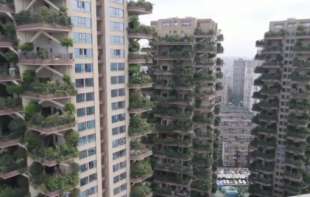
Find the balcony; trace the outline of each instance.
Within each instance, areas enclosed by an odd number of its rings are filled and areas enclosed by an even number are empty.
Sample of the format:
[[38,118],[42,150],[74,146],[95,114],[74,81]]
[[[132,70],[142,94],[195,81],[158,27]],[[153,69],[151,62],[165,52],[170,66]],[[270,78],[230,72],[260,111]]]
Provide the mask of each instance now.
[[187,161],[192,159],[193,153],[191,148],[183,148],[182,150],[178,150],[174,148],[163,148],[165,149],[160,149],[154,150],[154,153],[155,157],[162,157],[172,159]]
[[0,153],[0,178],[3,179],[8,179],[12,178],[21,174],[23,170],[25,170],[27,166],[27,161],[26,157],[27,155],[25,150],[21,149],[17,149],[13,148],[15,149],[9,149],[4,151]]
[[213,74],[208,72],[205,72],[201,71],[203,72],[198,72],[194,74],[194,80],[198,82],[198,81],[202,81],[211,82],[215,81],[215,78]]
[[140,24],[139,23],[137,20],[134,24],[131,20],[130,22],[129,25],[128,33],[128,37],[134,39],[149,39],[149,40],[153,38],[153,35],[154,31],[152,27]]
[[198,154],[196,154],[193,159],[193,162],[194,168],[208,168],[212,166],[213,158],[210,156],[206,156]]
[[127,6],[128,14],[131,15],[138,15],[151,14],[153,10],[153,6],[152,3],[148,2],[144,0],[140,0],[136,1],[129,1]]
[[[4,28],[0,31],[4,31],[0,33],[0,48],[11,48],[11,49],[16,46],[17,42],[15,27],[13,24],[9,23],[10,24],[5,24],[1,25],[1,28]],[[1,9],[1,3],[0,5],[0,11]]]
[[12,114],[17,112],[21,112],[22,110],[21,99],[16,97],[1,97],[0,100],[0,116]]
[[25,53],[20,55],[19,63],[23,65],[43,66],[70,66],[74,63],[72,54],[50,54],[46,51],[42,49],[41,52],[33,53]]
[[130,102],[129,108],[129,112],[133,114],[146,112],[147,111],[151,110],[154,105],[148,98],[138,93],[132,93],[131,95],[130,93],[129,104]]
[[132,187],[130,195],[130,197],[151,197],[152,195],[152,189],[147,185],[148,184],[144,185],[140,184],[142,185],[137,185],[133,187]]
[[195,114],[193,118],[193,121],[200,124],[211,124],[213,123],[215,118],[214,118],[212,114],[211,115],[199,114]]
[[68,130],[72,129],[74,127],[75,117],[70,114],[61,114],[63,115],[56,114],[45,117],[40,114],[34,114],[30,120],[29,123],[29,129],[36,131],[37,131],[43,134],[48,135],[59,133]]
[[3,122],[1,126],[0,143],[0,148],[6,148],[19,145],[19,141],[21,137],[22,138],[26,129],[26,125],[24,120],[18,118],[14,119],[9,119],[5,117],[1,117],[1,119]]
[[219,83],[216,83],[215,90],[216,88],[216,92],[217,91],[223,90],[223,84],[221,82],[217,82]]
[[290,166],[294,168],[301,169],[305,169],[305,162],[300,159],[295,159],[291,157],[287,157],[286,160],[286,165]]
[[135,141],[133,141],[131,142],[130,151],[130,159],[133,161],[139,161],[144,160],[149,157],[152,156],[152,150],[151,150],[145,145]]
[[[50,167],[56,166],[58,163],[73,159],[78,157],[78,153],[77,146],[79,138],[79,136],[77,132],[71,131],[67,133],[66,133],[63,139],[64,139],[65,143],[61,144],[57,144],[56,142],[52,142],[51,138],[45,138],[45,139],[37,134],[32,132],[28,132],[25,137],[25,143],[30,154],[33,160],[34,160],[41,163],[42,165]],[[54,145],[49,146],[45,145],[43,140],[48,141]]]
[[283,31],[274,32],[272,31],[265,33],[265,39],[272,40],[278,39],[282,39],[283,37],[286,33],[286,32],[282,30]]
[[293,139],[293,140],[295,139],[296,141],[296,138],[302,140],[302,141],[306,141],[305,137],[310,135],[310,131],[309,129],[304,127],[300,127],[300,125],[296,124],[295,126],[292,125],[288,125],[287,130],[287,137]]
[[156,171],[160,171],[169,172],[180,174],[185,174],[190,176],[193,175],[193,170],[192,165],[187,165],[180,162],[176,162],[174,163],[170,162],[164,163],[160,160],[156,160],[155,163],[154,168]]
[[219,42],[217,45],[217,53],[220,54],[224,53],[224,48]]
[[141,67],[139,65],[131,64],[129,70],[130,76],[129,83],[129,87],[130,89],[134,89],[151,88],[152,86],[152,79],[148,74],[141,71]]
[[212,181],[207,179],[205,180],[199,180],[193,181],[192,185],[191,185],[193,190],[204,192],[206,192],[210,191],[210,190],[212,187]]
[[55,9],[43,7],[34,12],[26,10],[16,14],[15,16],[15,20],[17,25],[17,31],[24,32],[26,32],[31,31],[29,32],[38,31],[61,32],[67,32],[71,31],[71,20],[69,16],[67,14],[65,9],[61,8],[59,11]]
[[301,126],[305,126],[309,123],[310,115],[306,113],[300,114],[290,113],[288,117],[289,124],[292,125]]
[[265,44],[264,40],[257,40],[256,43],[256,47],[264,47],[264,42]]
[[151,133],[152,133],[152,127],[147,121],[147,120],[142,118],[138,116],[132,116],[130,119],[129,131],[128,131],[131,138],[133,139],[137,138],[142,137]]
[[153,63],[152,58],[148,53],[137,52],[135,53],[129,53],[128,58],[129,65],[130,64],[151,64]]
[[182,61],[192,61],[194,57],[191,49],[178,49],[176,50],[174,49],[169,52],[163,52],[157,56],[156,55],[157,60],[162,61],[173,61],[177,60]]
[[78,185],[79,179],[78,173],[79,167],[77,164],[72,163],[65,166],[60,167],[58,166],[50,168],[44,167],[38,163],[33,163],[30,167],[30,173],[32,180],[32,184],[37,187],[36,188],[47,196],[60,196],[59,192],[69,192],[73,191],[76,186]]
[[[185,186],[189,186],[191,182],[191,178],[187,176],[184,176],[183,178],[179,176],[167,174],[159,174],[154,176],[154,181],[155,183],[159,183],[163,182],[168,184],[177,185]],[[178,196],[180,196],[179,194]],[[181,196],[183,196],[182,194]]]
[[132,184],[136,184],[141,182],[149,178],[153,175],[153,171],[150,162],[147,160],[143,160],[145,161],[139,161],[131,164],[131,182]]
[[[216,36],[216,31],[212,30],[207,31],[207,32],[199,28],[196,28],[194,34],[195,32],[195,36],[196,38],[200,38],[211,37]],[[221,38],[225,38],[220,35],[218,37],[218,41],[221,41]]]
[[216,54],[217,50],[217,48],[215,44],[216,43],[208,42],[198,42],[195,48],[197,53],[212,53]]
[[165,124],[160,124],[160,123],[156,125],[156,128],[158,132],[162,132],[164,133],[166,132],[177,131],[175,132],[180,131],[180,133],[187,133],[192,131],[193,122],[189,119],[188,118],[186,119],[178,119],[174,121],[169,124],[163,125]]
[[13,67],[5,68],[0,68],[0,83],[5,83],[9,82],[20,81],[20,80],[19,74],[17,68],[12,66]]
[[[256,135],[261,134],[269,136],[272,135],[276,135],[277,133],[277,129],[278,128],[274,127],[259,126],[255,127],[252,131],[252,134]],[[260,122],[255,121],[256,124]]]
[[153,143],[155,144],[159,144],[167,146],[169,146],[174,147],[172,146],[179,147],[183,147],[188,148],[192,147],[192,140],[189,138],[181,139],[183,138],[169,137],[161,138],[163,137],[157,137],[156,139],[155,137]]
[[300,42],[297,42],[295,47],[296,53],[308,53],[306,54],[310,53],[310,45],[309,44],[307,45],[303,44],[299,41]]
[[170,119],[178,119],[180,120],[189,119],[192,117],[193,113],[192,109],[190,108],[186,108],[184,111],[182,108],[174,107],[167,108],[166,105],[161,105],[159,104],[154,112],[155,116],[158,117],[164,117]]

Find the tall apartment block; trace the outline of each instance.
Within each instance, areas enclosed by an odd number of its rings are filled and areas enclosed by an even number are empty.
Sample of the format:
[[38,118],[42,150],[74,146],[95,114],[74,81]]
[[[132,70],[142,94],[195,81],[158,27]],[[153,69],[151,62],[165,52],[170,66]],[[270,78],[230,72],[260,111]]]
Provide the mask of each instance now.
[[252,197],[261,196],[281,197],[286,196],[291,196],[310,192],[309,159],[309,76],[308,66],[309,64],[310,28],[310,19],[303,20],[289,19],[288,20],[271,22],[269,31],[265,35],[263,40],[257,41],[256,45],[262,49],[257,54],[256,58],[265,61],[262,65],[256,68],[256,72],[262,74],[255,82],[255,85],[262,87],[260,91],[254,93],[254,97],[261,100],[258,104],[254,105],[254,110],[258,112],[252,121],[258,125],[252,132],[255,136],[252,146],[252,162],[250,165],[251,174],[250,178],[251,184],[249,190]]
[[80,196],[97,196],[102,194],[101,179],[100,134],[99,110],[98,77],[96,26],[96,4],[89,1],[73,1],[61,0],[55,1],[18,0],[14,1],[1,1],[1,89],[1,140],[0,144],[1,152],[1,171],[0,192],[5,196],[77,196],[80,190]]
[[223,52],[223,48],[221,44],[223,37],[219,32],[217,24],[213,21],[209,19],[181,18],[170,18],[151,22],[151,26],[154,28],[157,35],[151,43],[154,53],[154,62],[152,72],[154,82],[153,87],[153,96],[155,103],[153,119],[156,131],[153,138],[153,153],[154,163],[153,192],[154,196],[203,197],[211,196],[212,189],[215,185],[216,177],[214,172],[216,169],[216,141],[217,135],[216,127],[220,121],[217,115],[219,112],[219,101],[215,91],[222,89],[222,84],[218,82],[222,75],[221,68],[223,61],[219,58],[217,58],[217,54]]
[[253,114],[246,109],[242,107],[231,105],[221,106],[220,116],[221,120],[220,124],[218,128],[220,132],[219,141],[219,158],[221,158],[222,164],[223,167],[246,168],[248,167],[249,145],[253,138],[251,134],[251,130],[253,129],[254,125],[251,120],[252,120]]

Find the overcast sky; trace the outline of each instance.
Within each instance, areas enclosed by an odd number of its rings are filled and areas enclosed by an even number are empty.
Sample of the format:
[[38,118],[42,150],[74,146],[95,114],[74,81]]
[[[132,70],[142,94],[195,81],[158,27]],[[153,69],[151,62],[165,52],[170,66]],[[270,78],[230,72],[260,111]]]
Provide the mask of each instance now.
[[141,21],[144,23],[149,24],[151,20],[170,17],[184,17],[189,16],[203,18],[211,18],[217,22],[224,35],[225,40],[223,44],[225,49],[224,56],[233,56],[253,58],[256,52],[255,41],[262,38],[264,33],[268,30],[269,21],[276,20],[284,20],[288,18],[310,18],[310,0],[150,0],[154,5],[153,15],[150,15],[141,17]]

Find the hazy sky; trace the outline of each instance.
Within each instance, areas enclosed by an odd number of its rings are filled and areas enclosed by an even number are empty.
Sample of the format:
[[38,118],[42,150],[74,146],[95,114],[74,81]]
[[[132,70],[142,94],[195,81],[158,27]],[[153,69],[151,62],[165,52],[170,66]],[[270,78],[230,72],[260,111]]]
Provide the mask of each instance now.
[[217,22],[224,35],[225,40],[223,44],[225,49],[224,56],[237,56],[253,58],[256,52],[255,41],[262,38],[264,33],[268,30],[269,21],[276,20],[283,20],[289,18],[310,18],[310,0],[150,0],[154,5],[153,15],[150,15],[141,17],[141,21],[148,24],[152,20],[170,17],[184,17],[188,16],[204,18],[211,18]]

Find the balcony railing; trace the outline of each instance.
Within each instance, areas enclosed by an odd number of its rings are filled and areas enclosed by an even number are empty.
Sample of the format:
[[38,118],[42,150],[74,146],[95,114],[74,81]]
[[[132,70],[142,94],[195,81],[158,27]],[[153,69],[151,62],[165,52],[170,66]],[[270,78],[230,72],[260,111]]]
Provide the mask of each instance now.
[[13,151],[6,151],[0,154],[0,178],[9,178],[13,175],[19,175],[21,171],[22,171],[27,167],[26,156],[26,152],[22,149],[17,149]]
[[145,161],[139,161],[131,165],[131,180],[133,184],[138,183],[152,176],[153,175],[153,171],[150,162],[147,160],[143,160]]
[[73,64],[73,55],[71,54],[51,54],[42,50],[42,52],[32,53],[22,53],[20,56],[19,62],[22,64],[27,65],[68,65],[68,66]]
[[191,148],[187,148],[183,150],[185,151],[178,151],[171,148],[167,148],[165,149],[159,150],[155,150],[154,153],[156,156],[160,156],[159,155],[173,158],[183,160],[190,160],[192,158],[193,154],[192,150]]
[[152,189],[147,185],[136,185],[138,186],[134,186],[131,190],[130,197],[150,197],[148,196],[152,194]]

